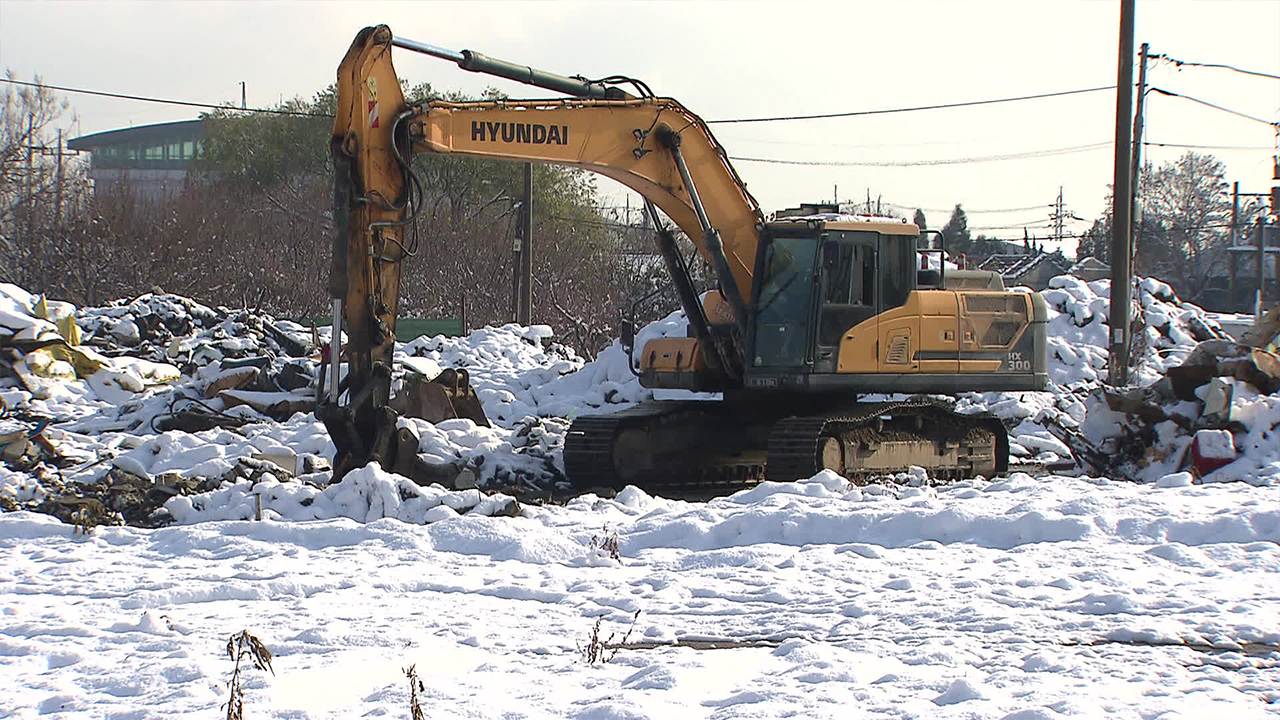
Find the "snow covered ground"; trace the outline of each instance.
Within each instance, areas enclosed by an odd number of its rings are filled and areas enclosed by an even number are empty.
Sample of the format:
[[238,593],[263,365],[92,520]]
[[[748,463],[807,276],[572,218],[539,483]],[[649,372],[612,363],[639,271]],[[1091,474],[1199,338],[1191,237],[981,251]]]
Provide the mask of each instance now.
[[[204,479],[209,489],[167,501],[163,529],[100,526],[87,536],[52,517],[22,510],[0,514],[0,718],[216,716],[228,696],[227,638],[247,628],[274,654],[274,675],[249,668],[242,675],[247,716],[282,718],[408,717],[410,687],[401,669],[416,665],[425,717],[634,719],[641,718],[923,717],[1011,719],[1269,717],[1280,715],[1280,441],[1280,400],[1237,386],[1236,460],[1200,479],[1184,471],[1190,434],[1171,422],[1161,425],[1143,466],[1127,477],[1014,475],[932,487],[914,482],[856,487],[829,473],[799,483],[767,484],[703,504],[655,498],[631,487],[610,500],[587,495],[560,506],[513,506],[503,494],[424,487],[370,465],[332,486],[323,467],[334,446],[312,414],[228,403],[208,390],[253,366],[259,370],[255,397],[293,402],[316,370],[309,330],[249,312],[207,308],[176,295],[145,297],[76,314],[86,339],[111,340],[103,355],[65,359],[36,349],[14,357],[17,379],[0,379],[0,399],[13,414],[0,428],[51,418],[45,434],[71,462],[62,469],[0,467],[0,502],[25,510],[58,494],[62,482],[99,483],[112,471],[167,485],[177,476]],[[507,325],[459,338],[421,338],[398,348],[403,362],[468,368],[493,429],[460,420],[418,424],[422,455],[471,467],[483,488],[561,483],[563,435],[574,415],[626,407],[645,397],[616,344],[588,363],[553,341],[550,328]],[[1069,428],[1104,448],[1126,422],[1089,395],[1105,375],[1108,285],[1061,276],[1048,289],[1051,387],[1048,392],[962,395],[959,409],[1003,417],[1021,460],[1070,463],[1071,451],[1049,428]],[[1212,318],[1148,279],[1137,298],[1146,324],[1136,378],[1151,383],[1219,330]],[[36,300],[19,288],[0,286],[0,341],[36,341],[68,331],[31,315]],[[193,398],[246,424],[196,432],[155,428]],[[296,472],[234,474],[251,455],[295,458]],[[601,637],[630,643],[587,663],[597,621]],[[647,327],[637,339],[685,332],[680,316]],[[1199,409],[1185,401],[1175,409],[1195,420]]]
[[[686,718],[1259,718],[1280,716],[1280,490],[1240,484],[1161,486],[1016,474],[998,482],[968,482],[939,488],[849,487],[832,474],[801,483],[768,485],[707,503],[669,502],[631,489],[610,500],[588,496],[513,518],[465,516],[424,526],[393,520],[217,521],[152,530],[104,526],[86,538],[49,516],[23,512],[0,515],[0,717],[216,717],[234,667],[224,648],[230,636],[247,628],[273,652],[274,675],[249,668],[241,677],[247,718],[409,717],[410,687],[401,670],[416,665],[422,708],[428,718],[575,718],[607,720]],[[601,639],[626,637],[635,647],[605,652],[610,661],[588,664],[583,656],[599,618]],[[606,549],[616,537],[617,561]]]

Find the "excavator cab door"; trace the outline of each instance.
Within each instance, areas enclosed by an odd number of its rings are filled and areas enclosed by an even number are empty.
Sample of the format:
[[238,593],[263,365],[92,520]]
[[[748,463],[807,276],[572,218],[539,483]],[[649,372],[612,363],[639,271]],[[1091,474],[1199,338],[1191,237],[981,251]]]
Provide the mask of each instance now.
[[818,310],[815,372],[837,372],[841,342],[849,329],[868,322],[873,322],[878,313],[877,298],[879,287],[877,268],[878,250],[878,233],[836,231],[824,234],[822,244],[822,273],[820,305]]
[[764,249],[762,261],[763,277],[755,307],[756,318],[753,366],[764,368],[802,368],[812,363],[811,325],[810,318],[814,302],[818,240],[816,231],[803,234],[774,236]]

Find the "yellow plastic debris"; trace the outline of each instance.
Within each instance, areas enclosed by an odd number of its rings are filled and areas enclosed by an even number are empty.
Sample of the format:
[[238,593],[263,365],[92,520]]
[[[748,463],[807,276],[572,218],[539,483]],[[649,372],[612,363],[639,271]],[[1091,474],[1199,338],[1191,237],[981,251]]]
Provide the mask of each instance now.
[[61,301],[49,301],[46,296],[41,296],[33,308],[33,316],[54,323],[60,333],[70,346],[79,346],[82,338],[76,321],[76,309],[73,304]]
[[27,353],[24,358],[25,362],[30,371],[36,375],[45,378],[65,380],[75,380],[77,375],[76,370],[73,365],[69,362],[55,358],[50,348],[43,348]]

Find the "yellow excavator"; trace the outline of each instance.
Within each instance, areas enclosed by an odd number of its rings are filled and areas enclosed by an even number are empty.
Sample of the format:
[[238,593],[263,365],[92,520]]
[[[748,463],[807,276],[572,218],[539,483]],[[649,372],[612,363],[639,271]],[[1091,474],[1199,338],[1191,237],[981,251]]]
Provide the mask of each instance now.
[[[394,467],[396,417],[388,404],[400,268],[421,190],[409,164],[416,153],[437,153],[560,164],[598,172],[640,193],[656,221],[658,209],[690,238],[714,272],[719,288],[700,298],[672,231],[658,224],[657,244],[690,325],[688,337],[651,340],[639,349],[633,369],[645,387],[722,393],[719,400],[650,401],[617,413],[575,417],[566,437],[564,455],[567,479],[578,488],[635,484],[653,490],[735,487],[767,479],[789,482],[828,468],[852,478],[923,467],[936,477],[991,476],[1008,468],[1008,436],[997,417],[957,414],[944,396],[958,392],[1040,390],[1046,386],[1045,302],[1037,293],[1004,291],[998,277],[946,269],[944,248],[907,222],[824,215],[767,220],[704,121],[673,99],[654,96],[643,82],[617,75],[596,81],[552,74],[467,51],[457,52],[397,36],[385,25],[360,30],[338,69],[338,111],[331,142],[335,173],[332,283],[334,333],[345,322],[349,362],[346,404],[340,404],[336,352],[327,399],[318,411],[338,447],[337,475],[372,459]],[[406,103],[390,57],[393,46],[447,59],[465,70],[496,75],[570,96],[562,99]]]

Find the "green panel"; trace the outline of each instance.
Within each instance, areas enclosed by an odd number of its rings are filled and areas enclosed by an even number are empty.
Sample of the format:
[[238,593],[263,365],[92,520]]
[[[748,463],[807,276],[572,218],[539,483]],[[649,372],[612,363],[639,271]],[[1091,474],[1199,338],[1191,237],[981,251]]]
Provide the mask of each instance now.
[[407,342],[423,335],[431,336],[440,335],[451,337],[457,337],[465,335],[461,320],[457,318],[429,319],[409,318],[397,319],[396,328],[397,341]]
[[[407,342],[423,335],[431,336],[442,335],[449,337],[459,337],[466,334],[460,318],[439,318],[433,319],[411,318],[401,318],[397,320],[396,339],[400,342]],[[331,323],[331,319],[327,317],[301,318],[295,322],[307,326],[328,327]]]

